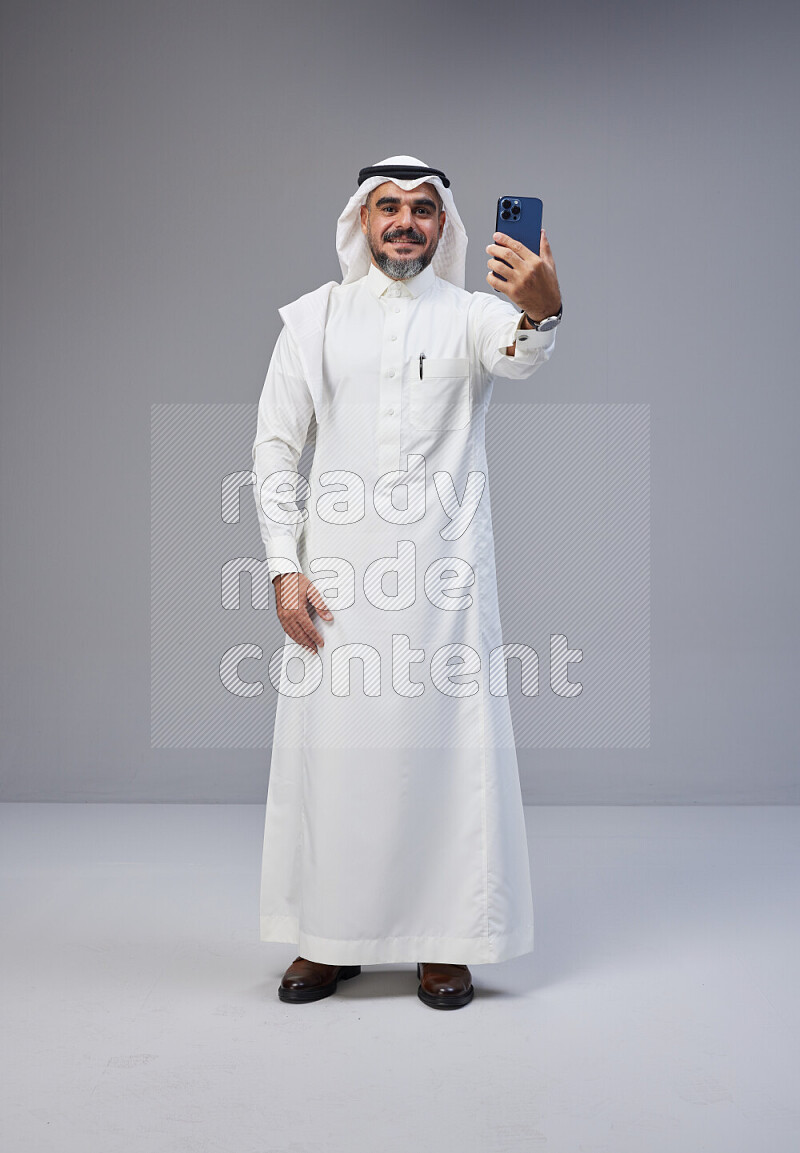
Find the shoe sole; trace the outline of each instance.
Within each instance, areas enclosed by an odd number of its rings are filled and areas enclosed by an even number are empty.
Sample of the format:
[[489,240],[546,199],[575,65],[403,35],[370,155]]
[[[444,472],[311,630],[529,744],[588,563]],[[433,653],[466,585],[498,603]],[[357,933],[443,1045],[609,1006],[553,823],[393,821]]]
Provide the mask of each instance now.
[[[456,1009],[464,1006],[472,1000],[474,995],[474,987],[471,983],[469,989],[459,994],[430,994],[419,984],[417,992],[420,1000],[430,1007],[443,1010]],[[420,963],[417,963],[417,977],[421,977]]]
[[279,986],[278,991],[279,999],[284,1002],[295,1003],[301,1003],[312,1002],[329,996],[336,992],[339,980],[347,980],[361,973],[361,965],[354,966],[342,966],[336,978],[332,981],[325,985],[307,989],[289,989]]

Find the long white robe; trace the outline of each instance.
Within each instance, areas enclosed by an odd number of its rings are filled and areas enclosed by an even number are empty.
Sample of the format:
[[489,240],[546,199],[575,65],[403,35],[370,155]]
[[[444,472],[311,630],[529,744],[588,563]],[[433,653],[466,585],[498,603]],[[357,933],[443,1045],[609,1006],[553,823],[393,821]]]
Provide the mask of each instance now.
[[[328,284],[280,310],[284,322],[262,390],[253,455],[259,523],[272,575],[298,567],[315,582],[333,613],[332,623],[313,617],[325,643],[316,656],[287,639],[271,664],[278,700],[265,819],[260,928],[262,940],[294,943],[302,956],[332,964],[432,961],[475,964],[501,961],[533,949],[533,916],[526,836],[508,698],[489,689],[491,653],[502,652],[484,434],[494,375],[525,379],[550,357],[556,334],[518,330],[519,315],[510,303],[486,293],[468,293],[426,269],[408,282],[395,282],[371,265],[367,275],[349,284]],[[304,520],[298,519],[303,489],[278,491],[277,482],[293,475],[309,430],[316,439]],[[522,493],[519,531],[525,531]]]

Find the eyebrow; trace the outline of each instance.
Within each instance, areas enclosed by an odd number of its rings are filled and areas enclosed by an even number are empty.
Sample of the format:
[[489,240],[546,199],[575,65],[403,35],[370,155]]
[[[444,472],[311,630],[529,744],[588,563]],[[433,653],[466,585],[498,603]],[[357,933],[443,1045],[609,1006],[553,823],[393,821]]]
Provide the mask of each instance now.
[[[437,206],[432,199],[425,197],[413,199],[412,204],[415,206],[427,206],[436,210]],[[401,198],[389,196],[383,196],[375,202],[375,206],[378,207],[389,204],[399,204]]]

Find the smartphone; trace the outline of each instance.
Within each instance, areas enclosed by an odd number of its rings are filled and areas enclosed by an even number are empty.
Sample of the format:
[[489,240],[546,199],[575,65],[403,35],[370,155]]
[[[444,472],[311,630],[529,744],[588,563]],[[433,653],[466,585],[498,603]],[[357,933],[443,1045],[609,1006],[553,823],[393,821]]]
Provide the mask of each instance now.
[[[503,196],[498,199],[497,206],[495,231],[502,232],[521,243],[538,255],[540,254],[540,238],[542,223],[543,204],[541,199],[533,197],[525,197]],[[494,273],[496,279],[506,281],[499,273]]]

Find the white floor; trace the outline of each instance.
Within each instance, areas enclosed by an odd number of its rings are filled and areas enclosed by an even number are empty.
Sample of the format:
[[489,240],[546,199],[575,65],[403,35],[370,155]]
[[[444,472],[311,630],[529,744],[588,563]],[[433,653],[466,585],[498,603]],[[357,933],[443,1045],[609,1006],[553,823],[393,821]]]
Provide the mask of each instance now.
[[800,1030],[798,884],[800,809],[775,807],[545,808],[527,809],[537,935],[535,953],[500,965],[472,967],[476,998],[462,1010],[438,1013],[418,1001],[414,965],[368,967],[331,998],[307,1005],[283,1005],[275,992],[295,948],[258,941],[258,894],[263,806],[8,804],[0,807],[3,995],[0,1137],[7,1153],[501,1153],[545,1149],[558,1153],[791,1153],[800,1146]]

